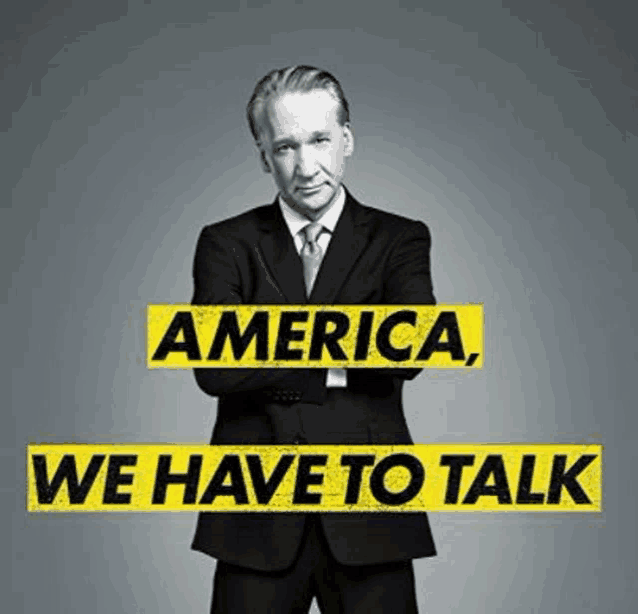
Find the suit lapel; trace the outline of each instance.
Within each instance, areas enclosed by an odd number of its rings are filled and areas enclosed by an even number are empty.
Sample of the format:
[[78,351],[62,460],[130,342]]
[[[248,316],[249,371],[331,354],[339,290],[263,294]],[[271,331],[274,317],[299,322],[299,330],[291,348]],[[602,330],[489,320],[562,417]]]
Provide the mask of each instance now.
[[261,223],[261,236],[258,247],[260,263],[265,266],[268,281],[276,286],[278,292],[282,297],[282,303],[301,304],[306,303],[305,289],[302,264],[279,207],[276,201],[269,207],[264,207]]
[[363,207],[346,191],[346,202],[324,257],[310,297],[306,298],[302,263],[277,202],[262,209],[260,220],[261,237],[257,248],[259,261],[264,267],[269,282],[275,286],[282,299],[282,303],[299,304],[309,303],[322,304],[329,304],[334,302],[361,254],[369,241],[368,215]]
[[346,202],[342,213],[324,257],[308,302],[322,304],[334,303],[341,288],[346,281],[356,262],[363,251],[369,240],[369,229],[367,223],[367,216],[363,207],[346,191]]

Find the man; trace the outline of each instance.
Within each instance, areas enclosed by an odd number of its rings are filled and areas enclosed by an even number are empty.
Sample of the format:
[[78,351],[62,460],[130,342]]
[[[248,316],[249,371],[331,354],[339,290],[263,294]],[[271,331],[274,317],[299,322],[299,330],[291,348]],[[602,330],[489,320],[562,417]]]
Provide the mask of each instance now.
[[[200,236],[195,255],[193,304],[434,304],[429,259],[430,235],[424,224],[359,204],[342,185],[346,159],[353,154],[354,142],[347,102],[339,82],[329,73],[305,65],[272,71],[258,83],[247,108],[248,118],[264,171],[272,175],[279,192],[275,202],[205,228]],[[436,554],[426,514],[418,513],[357,513],[307,514],[201,513],[192,547],[219,559],[215,574],[212,613],[280,613],[307,612],[314,595],[324,613],[417,612],[412,559]],[[419,374],[416,369],[195,369],[197,383],[204,392],[219,397],[218,413],[211,444],[412,444],[403,413],[401,398],[403,382]]]

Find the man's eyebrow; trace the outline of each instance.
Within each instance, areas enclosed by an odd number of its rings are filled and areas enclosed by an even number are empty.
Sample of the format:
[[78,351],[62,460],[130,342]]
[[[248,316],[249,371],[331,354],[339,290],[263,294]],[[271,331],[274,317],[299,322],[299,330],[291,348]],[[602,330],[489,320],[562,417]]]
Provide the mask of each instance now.
[[[273,140],[272,145],[274,148],[279,147],[283,145],[294,145],[298,142],[296,139],[289,137],[281,137],[283,138]],[[330,136],[330,130],[319,130],[311,133],[310,140],[315,139],[321,137]]]
[[290,138],[285,137],[283,138],[274,140],[272,143],[272,147],[277,147],[283,145],[290,145],[295,144],[295,140]]

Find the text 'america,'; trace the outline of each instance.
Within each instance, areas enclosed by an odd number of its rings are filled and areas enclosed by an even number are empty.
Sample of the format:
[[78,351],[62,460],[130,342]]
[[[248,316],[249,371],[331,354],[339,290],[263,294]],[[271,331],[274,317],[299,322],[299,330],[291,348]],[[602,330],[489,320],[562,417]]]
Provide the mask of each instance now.
[[483,305],[245,305],[229,306],[149,305],[147,312],[147,364],[149,368],[236,367],[265,367],[382,368],[386,367],[481,368],[483,364]]

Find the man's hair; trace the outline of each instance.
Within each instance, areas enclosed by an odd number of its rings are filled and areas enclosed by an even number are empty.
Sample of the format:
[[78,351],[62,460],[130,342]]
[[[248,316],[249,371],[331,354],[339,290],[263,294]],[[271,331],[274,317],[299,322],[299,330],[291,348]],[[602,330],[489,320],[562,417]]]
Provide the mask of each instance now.
[[339,102],[338,121],[342,126],[350,121],[349,106],[339,82],[331,73],[314,67],[303,65],[297,65],[274,70],[270,72],[258,82],[247,105],[247,117],[251,132],[256,142],[260,141],[260,133],[259,122],[266,103],[275,97],[284,93],[308,92],[319,89],[326,90]]

